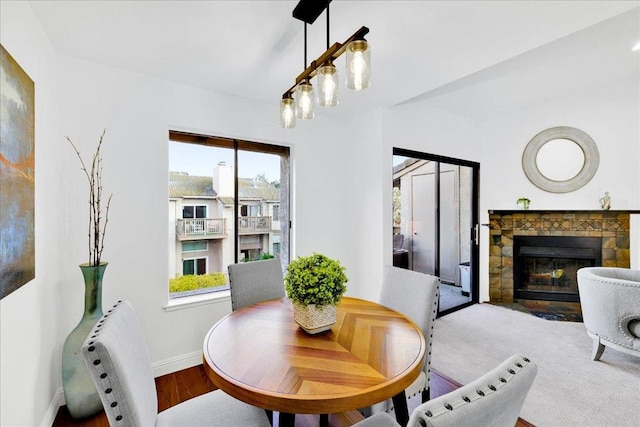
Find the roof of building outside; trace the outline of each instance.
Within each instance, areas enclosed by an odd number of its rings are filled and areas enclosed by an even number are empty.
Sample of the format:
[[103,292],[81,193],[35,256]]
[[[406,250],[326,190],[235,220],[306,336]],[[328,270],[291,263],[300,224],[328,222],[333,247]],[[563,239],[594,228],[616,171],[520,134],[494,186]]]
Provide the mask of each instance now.
[[[191,176],[183,172],[170,172],[169,179],[169,198],[186,198],[201,197],[217,198],[217,194],[212,187],[212,178],[205,176]],[[280,190],[278,186],[260,179],[242,178],[238,178],[239,186],[238,191],[240,200],[257,200],[278,201],[280,198]],[[233,197],[219,197],[219,199],[226,205],[233,205]]]
[[169,198],[205,197],[216,198],[217,194],[212,187],[212,177],[196,176],[191,176],[183,172],[170,172],[169,179]]
[[239,178],[238,181],[239,186],[238,190],[240,199],[257,199],[271,201],[276,201],[280,199],[280,189],[275,185],[264,180],[259,179]]

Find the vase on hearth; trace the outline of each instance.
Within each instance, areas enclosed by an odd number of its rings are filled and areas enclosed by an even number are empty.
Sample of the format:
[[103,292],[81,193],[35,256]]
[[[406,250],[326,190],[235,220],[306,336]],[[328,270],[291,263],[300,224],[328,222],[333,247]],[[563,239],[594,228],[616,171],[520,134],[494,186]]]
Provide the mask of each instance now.
[[65,401],[70,414],[74,418],[84,418],[96,414],[102,410],[102,404],[97,390],[82,358],[81,347],[86,338],[103,314],[102,307],[102,282],[107,263],[102,261],[97,267],[85,263],[80,265],[85,284],[84,311],[80,322],[67,337],[63,346],[62,363],[62,378]]

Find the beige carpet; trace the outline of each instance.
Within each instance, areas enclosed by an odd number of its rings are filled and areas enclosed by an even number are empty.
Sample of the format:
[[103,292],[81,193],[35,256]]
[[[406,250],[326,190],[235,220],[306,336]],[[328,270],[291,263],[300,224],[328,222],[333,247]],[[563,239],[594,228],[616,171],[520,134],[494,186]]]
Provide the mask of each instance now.
[[582,323],[545,320],[525,313],[489,304],[478,304],[440,318],[436,321],[433,339],[432,368],[463,384],[468,383],[494,367],[514,353],[524,354],[539,366],[538,374],[530,391],[520,416],[539,427],[553,426],[562,427],[580,426],[607,427],[640,426],[640,358],[632,356],[607,348],[599,362],[590,360],[592,342]]

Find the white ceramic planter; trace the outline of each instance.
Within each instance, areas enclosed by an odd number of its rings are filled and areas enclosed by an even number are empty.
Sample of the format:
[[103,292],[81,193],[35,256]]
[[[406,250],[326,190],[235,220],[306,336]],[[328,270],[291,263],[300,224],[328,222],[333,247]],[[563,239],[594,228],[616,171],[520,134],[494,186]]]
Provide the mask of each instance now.
[[293,305],[293,312],[294,318],[301,328],[310,334],[314,334],[328,330],[336,323],[336,306],[332,305],[316,306],[314,303],[307,306],[295,303]]

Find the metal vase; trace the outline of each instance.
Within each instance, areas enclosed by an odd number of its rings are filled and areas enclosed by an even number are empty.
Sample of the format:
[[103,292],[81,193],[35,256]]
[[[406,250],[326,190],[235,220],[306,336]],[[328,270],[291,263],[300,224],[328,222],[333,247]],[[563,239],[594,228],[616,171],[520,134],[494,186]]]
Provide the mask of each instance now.
[[98,392],[86,367],[81,354],[81,348],[82,344],[97,322],[103,316],[102,305],[102,280],[107,265],[105,261],[98,266],[91,266],[87,264],[80,265],[85,284],[84,313],[79,323],[67,337],[63,346],[62,365],[62,378],[65,401],[70,415],[74,418],[84,418],[96,414],[102,410],[102,404]]

